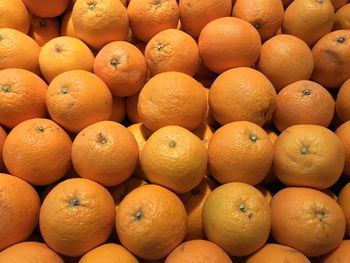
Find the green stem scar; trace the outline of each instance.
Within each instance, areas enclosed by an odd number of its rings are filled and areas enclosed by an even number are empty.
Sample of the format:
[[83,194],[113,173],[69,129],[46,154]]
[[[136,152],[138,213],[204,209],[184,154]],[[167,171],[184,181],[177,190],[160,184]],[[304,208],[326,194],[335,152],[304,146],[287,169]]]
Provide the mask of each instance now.
[[69,202],[69,205],[72,207],[79,206],[80,204],[80,200],[76,198],[73,198],[75,199],[71,199]]
[[300,153],[304,155],[307,155],[309,152],[308,148],[304,146],[300,148]]
[[134,215],[135,220],[140,221],[143,217],[143,215],[141,211],[137,211]]
[[249,137],[249,138],[252,142],[256,142],[258,140],[258,136],[254,134],[250,134]]
[[61,93],[64,94],[70,93],[69,92],[69,88],[67,87],[62,87],[61,89]]
[[246,205],[242,204],[239,206],[240,211],[242,212],[246,212],[248,208],[247,207]]
[[38,133],[43,133],[45,129],[41,126],[39,127],[37,127],[36,130]]
[[173,140],[172,139],[169,143],[169,147],[174,148],[176,147],[176,142]]
[[303,92],[304,95],[310,95],[311,93],[311,89],[304,89]]
[[10,93],[11,91],[11,86],[9,85],[5,85],[2,87],[2,91],[5,93]]

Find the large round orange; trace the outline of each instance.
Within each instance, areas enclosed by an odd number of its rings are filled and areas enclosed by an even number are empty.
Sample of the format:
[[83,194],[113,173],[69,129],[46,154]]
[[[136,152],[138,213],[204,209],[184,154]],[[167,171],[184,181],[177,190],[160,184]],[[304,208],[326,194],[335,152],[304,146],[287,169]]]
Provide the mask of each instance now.
[[50,84],[47,92],[46,103],[48,111],[52,119],[71,132],[78,132],[89,125],[99,121],[107,120],[111,117],[113,98],[106,84],[98,77],[92,73],[81,70],[72,70],[58,75]]
[[94,73],[102,79],[107,85],[113,95],[123,97],[130,96],[138,92],[142,88],[146,81],[147,71],[147,66],[143,55],[136,46],[124,41],[116,41],[108,44],[102,48],[96,56],[93,66]]
[[59,37],[60,34],[59,29],[59,23],[57,19],[55,18],[44,18],[33,16],[32,16],[31,20],[31,24],[29,34],[30,38],[31,37],[41,46],[45,45],[48,41],[54,38]]
[[121,183],[131,176],[137,164],[139,151],[137,143],[131,132],[122,125],[111,121],[103,121],[92,124],[80,131],[80,132],[75,138],[72,147],[72,160],[74,168],[81,177],[90,179],[106,186],[113,186]]
[[154,131],[162,127],[169,125],[178,125],[190,130],[194,129],[199,126],[205,117],[207,106],[207,98],[205,93],[201,84],[191,77],[186,74],[179,72],[164,72],[155,76],[148,81],[139,94],[138,105],[138,112],[146,127]]
[[337,10],[335,14],[335,19],[334,23],[333,30],[346,29],[350,29],[350,18],[348,15],[350,12],[350,3],[349,3],[347,4],[346,4]]
[[123,199],[118,208],[116,215],[116,227],[118,236],[122,244],[130,251],[138,257],[151,260],[155,260],[160,259],[166,256],[176,247],[181,243],[186,234],[186,211],[180,199],[175,194],[163,187],[155,185],[144,185],[133,190]]
[[338,200],[337,200],[345,215],[346,221],[347,222],[346,233],[349,237],[350,235],[350,183],[347,183],[341,190],[338,196]]
[[71,150],[72,142],[68,135],[61,127],[51,120],[39,118],[35,118],[24,121],[11,130],[6,139],[3,150],[3,158],[6,166],[10,173],[23,179],[35,185],[46,185],[54,182],[63,177],[70,167],[71,163]]
[[136,37],[142,41],[147,42],[155,35],[161,31],[172,28],[176,28],[178,24],[179,18],[179,8],[175,0],[130,0],[127,10],[130,21],[130,27],[133,33]]
[[0,55],[0,69],[15,68],[25,69],[33,72],[38,75],[40,74],[38,56],[39,58],[40,47],[37,42],[25,34],[19,31],[13,29],[7,28],[0,28]]
[[6,131],[0,126],[0,172],[4,171],[5,169],[3,159],[3,146],[6,139],[7,135]]
[[345,161],[345,151],[341,141],[333,132],[322,126],[314,125],[294,125],[284,130],[279,136],[274,145],[274,149],[273,170],[278,179],[288,186],[302,186],[323,189],[330,187],[339,179],[343,170]]
[[197,263],[201,262],[210,263],[233,263],[229,256],[225,252],[225,251],[214,243],[206,240],[194,240],[188,241],[183,243],[171,252],[166,258],[165,263]]
[[204,144],[199,138],[189,131],[179,126],[166,126],[153,133],[149,138],[142,149],[140,162],[147,179],[156,184],[164,186],[177,193],[184,193],[189,191],[198,185],[201,181],[206,173],[207,167],[207,151]]
[[129,29],[129,21],[126,9],[120,1],[112,0],[97,0],[93,1],[87,0],[77,0],[73,7],[72,14],[72,20],[75,32],[77,36],[93,48],[98,49],[102,48],[103,46],[112,41],[123,40],[127,37]]
[[39,77],[32,72],[22,69],[9,68],[0,71],[0,124],[12,128],[19,124],[21,122],[28,119],[39,117],[44,117],[47,113],[45,101],[46,97],[47,87],[46,83]]
[[244,183],[236,182],[234,183],[228,183],[218,187],[208,196],[204,204],[202,215],[205,233],[209,241],[214,242],[226,251],[230,256],[245,256],[254,252],[264,245],[268,238],[270,232],[271,220],[271,213],[269,205],[265,198],[260,191],[250,185]]
[[350,121],[348,121],[344,123],[336,129],[335,133],[341,141],[343,144],[345,151],[345,165],[343,170],[342,173],[348,176],[350,176]]
[[249,121],[261,126],[272,119],[273,112],[275,111],[275,102],[276,92],[272,84],[264,75],[257,71],[257,70],[245,67],[240,67],[228,70],[217,77],[209,90],[209,108],[211,113],[215,120],[222,124],[226,124],[233,121]]
[[99,184],[84,178],[75,178],[63,181],[53,188],[48,194],[42,204],[40,212],[39,224],[41,233],[45,241],[49,246],[60,254],[73,257],[80,256],[99,245],[105,242],[112,231],[115,217],[115,208],[113,199],[108,191]]
[[343,240],[339,246],[337,248],[325,255],[320,259],[320,263],[346,263],[349,261],[350,257],[350,240]]
[[344,82],[341,86],[337,94],[336,101],[336,109],[337,115],[341,120],[341,121],[345,122],[349,120],[350,120],[350,106],[348,102],[350,98],[350,78]]
[[255,63],[259,56],[261,47],[261,41],[259,33],[252,25],[245,21],[234,17],[222,17],[214,20],[208,23],[203,29],[200,34],[198,42],[199,50],[202,61],[205,66],[216,73],[221,73],[226,70],[237,67],[251,66]]
[[25,34],[27,34],[30,26],[30,17],[25,5],[24,6],[23,1],[19,0],[14,0],[10,2],[6,0],[1,0],[0,3],[0,28],[10,28],[15,29],[24,33]]
[[270,204],[272,216],[272,225],[271,232],[273,237],[279,244],[293,247],[309,257],[319,256],[327,253],[337,247],[341,242],[345,233],[345,219],[344,214],[337,202],[326,194],[316,190],[307,188],[286,187],[273,196]]
[[40,17],[56,17],[62,14],[68,6],[70,2],[70,0],[49,1],[35,0],[22,0],[32,14],[33,14]]
[[[0,223],[0,251],[16,243],[26,240],[33,232],[38,222],[40,206],[40,200],[38,195],[34,188],[29,184],[21,179],[8,174],[0,174],[0,192],[1,190],[0,200],[1,204],[0,209],[1,222]],[[4,263],[9,261],[0,261]]]
[[177,29],[167,29],[156,34],[148,43],[145,50],[145,58],[151,75],[155,75],[161,73],[161,72],[174,71],[182,72],[192,76],[198,71],[199,65],[199,54],[198,47],[194,39],[186,33]]

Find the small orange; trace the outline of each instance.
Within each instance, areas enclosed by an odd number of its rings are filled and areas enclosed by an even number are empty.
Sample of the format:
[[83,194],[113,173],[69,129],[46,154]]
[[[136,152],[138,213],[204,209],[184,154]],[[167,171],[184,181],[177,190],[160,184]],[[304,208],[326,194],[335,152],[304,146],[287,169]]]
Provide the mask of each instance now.
[[138,108],[137,104],[138,104],[139,93],[137,93],[133,95],[126,98],[126,112],[128,119],[132,122],[130,123],[134,123],[134,124],[142,122],[142,120],[138,113]]
[[337,94],[336,101],[336,111],[337,115],[343,123],[349,120],[350,120],[350,106],[348,102],[350,98],[350,78],[349,78],[342,84]]
[[[273,172],[273,167],[271,167],[270,172],[268,174],[261,182],[262,185],[267,185],[271,183],[277,179]],[[278,137],[278,135],[274,132],[270,130],[265,129],[265,131],[267,134],[272,144],[273,146]]]
[[25,34],[27,34],[30,26],[30,17],[26,7],[21,0],[11,0],[13,1],[9,2],[6,0],[1,0],[0,3],[0,28],[10,28],[15,29],[24,33]]
[[29,10],[30,12],[36,16],[43,17],[56,17],[62,14],[68,6],[70,2],[70,0],[49,1],[33,0],[22,0]]
[[348,14],[350,13],[350,3],[344,5],[336,11],[335,15],[335,19],[334,23],[333,30],[348,29],[350,29],[350,18]]
[[348,0],[331,0],[331,1],[333,4],[335,10],[337,10],[343,6],[344,5],[348,3]]
[[197,137],[201,139],[205,146],[208,148],[209,143],[213,135],[214,130],[206,123],[204,122],[194,130],[192,131]]
[[337,200],[345,215],[346,221],[346,233],[349,237],[350,235],[350,194],[350,183],[347,183],[341,190],[338,196],[338,200]]
[[3,146],[7,136],[7,132],[3,129],[4,128],[0,126],[0,172],[4,171],[5,169],[5,168],[3,160]]
[[114,121],[120,123],[122,123],[125,117],[126,113],[126,102],[124,98],[120,97],[113,96],[113,99],[112,112],[110,117],[109,120]]
[[325,255],[320,259],[320,263],[347,263],[350,257],[350,240],[343,240],[339,246],[337,248]]
[[256,185],[255,187],[262,193],[268,203],[270,203],[272,199],[273,195],[272,195],[271,191],[264,187],[260,185]]
[[63,36],[77,37],[74,27],[72,17],[72,10],[70,10],[64,13],[66,14],[63,17],[61,24],[60,31],[60,35]]
[[32,16],[31,20],[31,24],[29,34],[30,38],[31,37],[41,46],[45,45],[48,41],[54,38],[59,37],[60,34],[59,29],[59,23],[57,19],[55,18],[44,18],[33,16]]
[[342,173],[348,176],[350,176],[350,131],[350,121],[347,121],[344,123],[336,129],[335,133],[341,141],[343,144],[345,151],[345,165],[343,170]]

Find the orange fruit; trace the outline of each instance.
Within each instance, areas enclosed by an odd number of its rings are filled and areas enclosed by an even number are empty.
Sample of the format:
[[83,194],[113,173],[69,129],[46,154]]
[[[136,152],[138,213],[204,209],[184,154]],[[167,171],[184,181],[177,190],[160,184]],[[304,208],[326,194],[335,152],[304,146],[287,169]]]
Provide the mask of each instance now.
[[77,37],[74,27],[72,17],[72,10],[70,10],[66,12],[65,13],[62,20],[60,30],[60,35],[63,36]]
[[203,228],[202,219],[202,212],[204,203],[206,199],[212,191],[216,188],[217,184],[210,178],[205,176],[202,180],[199,185],[195,187],[190,191],[186,193],[179,195],[185,207],[187,214],[187,233],[184,240],[188,240],[205,239],[205,236]]
[[331,122],[332,121],[335,109],[335,103],[330,93],[318,83],[306,80],[301,80],[290,84],[283,88],[278,94],[276,98],[276,110],[273,119],[275,125],[280,132],[293,125],[300,124],[313,124],[328,127]]
[[26,7],[21,0],[14,0],[10,2],[6,0],[1,0],[0,3],[0,28],[11,28],[22,32],[27,35],[30,25],[30,17]]
[[271,232],[273,237],[279,244],[292,247],[298,250],[308,257],[318,256],[327,253],[337,247],[341,242],[344,236],[345,230],[345,219],[344,214],[337,202],[327,195],[319,191],[307,188],[286,187],[273,196],[270,204],[272,217],[272,225]]
[[37,263],[64,263],[63,259],[46,245],[45,243],[30,241],[18,243],[0,252],[0,262],[16,262]]
[[119,239],[124,247],[137,256],[144,259],[155,260],[160,259],[166,256],[176,247],[181,243],[186,234],[186,211],[180,199],[175,194],[163,187],[155,185],[144,185],[133,190],[123,199],[118,208],[116,215],[116,227]]
[[[266,185],[271,183],[276,180],[276,177],[273,172],[273,168],[272,166],[269,172],[261,182],[261,184]],[[273,146],[276,140],[277,140],[278,136],[275,132],[268,130],[265,129],[265,131],[267,134],[272,144]]]
[[59,37],[60,34],[59,29],[59,23],[57,19],[55,18],[44,18],[33,16],[32,15],[29,36],[31,37],[41,46],[45,45],[48,41],[54,38]]
[[40,212],[39,224],[41,233],[46,243],[57,252],[63,255],[74,257],[83,255],[83,254],[105,242],[113,229],[113,224],[115,216],[115,208],[113,199],[106,189],[93,181],[83,178],[66,179],[54,187],[48,194],[42,204]]
[[350,107],[348,102],[350,97],[350,78],[349,78],[342,84],[337,94],[336,101],[336,112],[338,117],[344,122],[350,120]]
[[108,44],[100,50],[95,59],[93,66],[94,73],[102,79],[107,85],[113,95],[123,97],[130,96],[138,92],[142,88],[145,83],[147,74],[147,67],[144,56],[136,47],[129,43],[124,41],[116,41]]
[[174,71],[182,72],[192,76],[196,73],[199,67],[199,54],[198,47],[194,39],[186,33],[176,29],[168,29],[158,33],[150,39],[145,50],[145,57],[147,65],[150,71],[151,75],[156,75],[163,72]]
[[109,120],[114,121],[119,123],[123,122],[124,119],[126,114],[126,102],[124,98],[120,97],[113,96],[112,112],[110,117]]
[[350,13],[350,3],[344,5],[336,11],[335,15],[335,19],[334,23],[333,30],[346,29],[350,29],[350,18],[348,14]]
[[25,180],[34,185],[46,185],[54,182],[63,177],[70,167],[71,163],[71,149],[72,143],[70,137],[61,127],[51,120],[39,118],[34,118],[22,122],[10,131],[6,139],[3,150],[3,157],[5,165],[10,173]]
[[226,124],[233,121],[249,121],[261,126],[270,120],[275,109],[275,102],[276,92],[272,84],[264,75],[257,71],[257,70],[245,67],[240,67],[238,68],[230,69],[220,75],[216,78],[209,91],[209,108],[213,117],[221,124]]
[[337,10],[343,6],[344,5],[348,3],[348,0],[331,0],[331,1],[333,5],[335,10]]
[[272,195],[273,196],[271,192],[266,188],[260,185],[256,185],[255,187],[262,193],[268,203],[270,203],[272,199]]
[[48,111],[53,120],[71,132],[78,132],[89,125],[99,121],[107,120],[110,118],[112,111],[112,96],[106,84],[98,77],[92,73],[81,70],[72,70],[58,75],[50,84],[47,92],[46,103]]
[[46,83],[41,78],[29,71],[22,69],[9,68],[0,71],[0,99],[2,103],[0,105],[0,123],[5,126],[12,128],[21,122],[25,120],[37,117],[44,117],[47,113],[45,102],[47,87]]
[[269,262],[280,263],[292,262],[295,263],[311,263],[311,261],[304,255],[296,249],[278,244],[266,244],[259,250],[252,255],[249,256],[245,262],[248,263],[271,263]]
[[339,246],[335,249],[322,257],[320,261],[322,263],[347,263],[350,257],[350,240],[343,240]]
[[212,137],[214,130],[206,123],[204,122],[194,130],[193,131],[193,132],[198,138],[202,140],[207,149],[209,144],[209,143]]
[[207,107],[207,100],[206,95],[201,84],[191,77],[181,72],[164,72],[155,76],[148,81],[139,94],[138,105],[138,113],[147,128],[154,131],[162,127],[169,125],[178,125],[190,130],[192,130],[199,126],[202,121],[204,120]]
[[273,166],[274,172],[278,179],[288,186],[302,186],[323,189],[330,187],[338,180],[343,170],[345,161],[345,151],[341,141],[333,132],[324,127],[316,125],[294,125],[284,130],[279,136],[274,145],[274,155]]
[[72,21],[76,35],[94,49],[99,49],[111,41],[123,40],[127,37],[129,28],[129,21],[126,9],[120,1],[110,0],[96,0],[92,2],[89,0],[77,0],[73,7],[72,14]]
[[123,125],[110,121],[103,121],[92,124],[80,131],[73,141],[72,150],[72,160],[74,168],[81,177],[93,180],[105,186],[113,186],[121,183],[131,176],[137,164],[139,151],[137,143],[133,135]]
[[268,40],[262,45],[260,57],[257,63],[257,69],[267,76],[274,86],[276,90],[280,90],[285,86],[299,80],[310,79],[314,65],[311,51],[307,44],[300,39],[294,36],[285,34],[281,34],[273,37]]
[[210,22],[218,18],[230,16],[232,5],[231,0],[224,0],[220,1],[210,0],[201,1],[189,0],[180,0],[179,3],[179,9],[181,25],[181,29],[195,38],[198,38],[203,28]]
[[172,28],[176,28],[178,24],[179,16],[179,9],[177,4],[175,0],[161,0],[157,1],[151,0],[130,0],[127,10],[130,21],[130,27],[135,37],[145,42],[147,42],[155,35],[161,31]]
[[128,119],[132,122],[130,123],[134,123],[134,124],[142,122],[142,120],[138,113],[138,109],[137,107],[139,95],[139,93],[137,93],[133,95],[126,98],[126,112]]
[[38,75],[40,74],[38,59],[40,50],[40,46],[33,39],[21,32],[13,29],[7,28],[0,28],[0,69],[15,68],[25,69],[33,72]]
[[337,30],[332,32],[331,32],[324,36],[316,43],[312,49],[312,53],[314,58],[315,67],[311,78],[323,86],[327,88],[336,88],[340,87],[343,82],[350,77],[350,30]]
[[209,143],[208,150],[208,162],[210,174],[222,184],[238,181],[254,185],[260,183],[270,170],[273,158],[273,146],[265,131],[256,124],[245,121],[238,121],[236,122],[228,123],[217,130],[212,137]]
[[194,240],[188,241],[183,243],[172,251],[168,256],[165,261],[165,263],[197,263],[201,262],[210,263],[215,263],[219,262],[224,263],[233,263],[229,256],[225,252],[225,251],[214,243],[204,240]]
[[331,31],[333,26],[334,20],[334,8],[332,4],[331,0],[321,0],[317,1],[311,0],[294,0],[288,7],[285,12],[282,28],[282,33],[288,34],[296,36],[301,39],[310,46],[314,45],[319,39]]
[[271,214],[269,205],[265,198],[257,189],[250,185],[239,182],[228,183],[218,187],[208,196],[204,204],[202,215],[204,229],[208,240],[214,242],[226,251],[230,256],[245,256],[254,252],[264,245],[270,233],[271,219]]
[[91,250],[82,257],[79,261],[79,263],[94,263],[98,262],[111,263],[117,262],[130,263],[139,263],[139,262],[135,256],[122,246],[117,244],[109,243],[100,246]]
[[343,211],[345,215],[346,221],[346,233],[349,237],[350,233],[350,201],[350,183],[347,183],[341,190],[338,196],[338,202]]
[[248,67],[253,65],[256,61],[258,59],[261,47],[261,40],[258,31],[249,23],[241,19],[233,17],[224,17],[213,20],[204,27],[199,36],[198,45],[201,58],[204,65],[211,70],[217,73],[221,73],[231,68],[242,67],[246,66]]
[[79,70],[92,71],[94,60],[94,56],[86,44],[80,40],[72,37],[64,36],[55,38],[46,43],[41,49],[39,57],[39,61],[40,69],[45,78],[49,83],[57,76],[62,73],[72,70]]
[[345,165],[343,171],[342,171],[344,175],[350,176],[350,133],[349,135],[350,127],[350,121],[348,121],[344,123],[336,129],[335,133],[341,141],[343,144],[345,151]]
[[184,193],[189,191],[198,185],[201,181],[207,170],[207,152],[204,143],[197,137],[189,131],[179,126],[166,126],[154,132],[149,138],[142,149],[140,162],[147,179],[153,183],[163,186],[177,193]]
[[0,126],[0,172],[5,170],[3,159],[3,146],[7,136],[7,132],[3,129],[4,128]]
[[260,36],[263,41],[268,39],[275,35],[278,30],[281,26],[284,18],[284,9],[281,0],[273,0],[269,1],[259,0],[249,1],[241,0],[237,0],[233,8],[232,12],[232,16],[237,17],[246,21],[253,25],[257,30],[259,32]]
[[[26,240],[33,232],[38,222],[40,206],[40,200],[38,195],[34,188],[31,185],[19,178],[8,174],[4,174],[0,173],[1,194],[0,199],[1,204],[0,211],[1,220],[0,227],[0,251],[16,243]],[[22,216],[24,212],[26,216]],[[9,262],[7,261],[0,261],[1,262]]]
[[29,10],[33,15],[41,17],[56,17],[62,14],[68,6],[70,1],[71,0],[50,1],[32,0],[22,0]]

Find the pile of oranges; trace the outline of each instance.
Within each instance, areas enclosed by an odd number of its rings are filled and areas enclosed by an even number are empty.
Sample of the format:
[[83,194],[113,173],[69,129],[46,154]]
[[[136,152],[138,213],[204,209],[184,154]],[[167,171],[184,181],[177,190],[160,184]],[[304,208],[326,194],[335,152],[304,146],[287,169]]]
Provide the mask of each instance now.
[[17,0],[0,0],[0,263],[165,263],[346,263],[350,262],[350,2],[346,0]]

